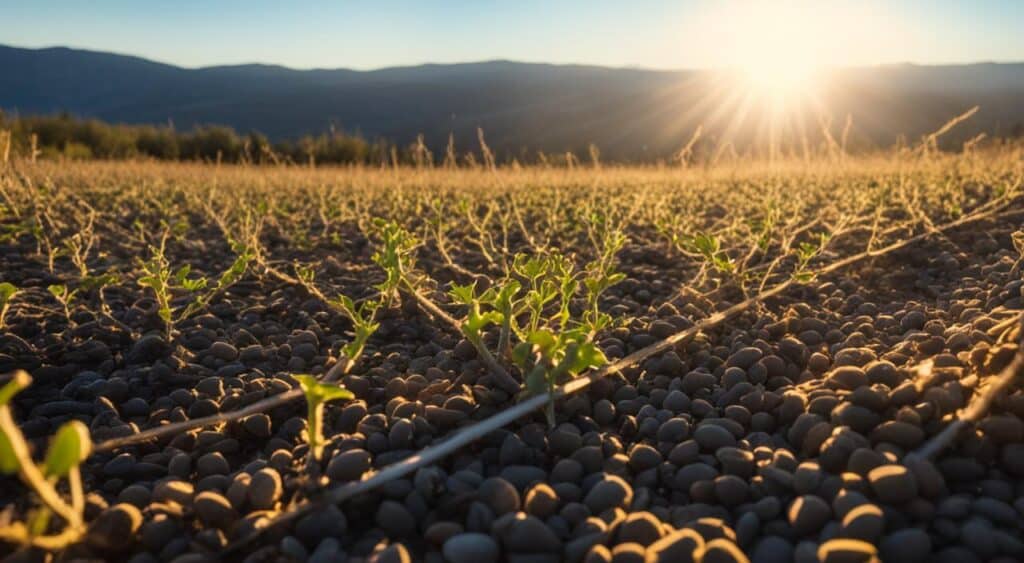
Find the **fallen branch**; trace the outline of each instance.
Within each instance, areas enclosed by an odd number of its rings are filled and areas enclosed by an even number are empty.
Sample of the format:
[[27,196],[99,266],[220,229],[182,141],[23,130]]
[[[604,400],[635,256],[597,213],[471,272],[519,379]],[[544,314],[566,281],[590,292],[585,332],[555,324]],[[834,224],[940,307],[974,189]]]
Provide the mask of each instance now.
[[[481,359],[495,378],[495,383],[505,391],[511,394],[518,393],[522,385],[513,377],[509,373],[505,368],[501,366],[487,348],[483,346],[476,348]],[[413,287],[409,286],[406,292],[416,300],[418,305],[431,316],[447,324],[457,333],[462,334],[462,324]]]
[[[251,415],[268,411],[304,397],[303,391],[299,388],[294,388],[277,395],[258,401],[238,410],[232,411],[165,425],[143,431],[130,435],[109,440],[95,444],[93,453],[105,452],[174,435],[196,428],[211,426],[241,419]],[[354,363],[345,356],[337,361],[321,380],[325,382],[332,382],[336,381],[348,373]]]
[[968,406],[957,414],[952,422],[911,455],[920,459],[928,459],[932,458],[952,444],[963,429],[972,424],[976,423],[986,415],[993,402],[1002,394],[1017,377],[1024,376],[1024,314],[1015,320],[1019,326],[1020,334],[1017,351],[1010,363],[997,375],[989,378],[987,388],[977,394]]

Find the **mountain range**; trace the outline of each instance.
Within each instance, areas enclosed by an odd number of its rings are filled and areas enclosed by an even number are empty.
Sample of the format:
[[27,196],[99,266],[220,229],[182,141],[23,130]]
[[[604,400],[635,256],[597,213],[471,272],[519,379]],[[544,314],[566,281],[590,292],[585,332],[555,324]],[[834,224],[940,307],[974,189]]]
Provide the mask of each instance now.
[[819,145],[825,140],[824,128],[839,143],[848,119],[847,143],[860,146],[886,146],[905,138],[911,143],[977,104],[981,110],[942,139],[953,146],[982,132],[992,136],[1024,135],[1024,62],[930,66],[903,64],[827,71],[819,88],[797,100],[768,100],[727,73],[712,71],[670,71],[494,61],[443,65],[431,64],[366,71],[342,69],[301,70],[258,64],[190,69],[136,57],[60,47],[35,49],[0,46],[0,109],[22,115],[64,112],[119,123],[171,124],[181,130],[204,124],[226,124],[241,132],[257,130],[274,139],[293,138],[334,128],[404,145],[421,135],[432,150],[443,151],[451,134],[459,151],[477,148],[477,129],[483,129],[489,148],[504,156],[536,155],[536,151],[585,154],[592,143],[611,159],[634,160],[672,157],[701,128],[700,146],[707,150],[729,143],[739,151],[773,138],[794,150],[803,144]]

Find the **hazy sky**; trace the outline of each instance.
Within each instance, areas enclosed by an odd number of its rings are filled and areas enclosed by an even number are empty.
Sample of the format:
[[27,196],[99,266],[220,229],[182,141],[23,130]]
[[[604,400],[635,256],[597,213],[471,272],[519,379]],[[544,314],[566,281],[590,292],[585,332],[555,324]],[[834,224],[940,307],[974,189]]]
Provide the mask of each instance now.
[[[773,30],[750,20],[749,2],[724,0],[519,0],[375,1],[179,0],[171,3],[130,0],[4,1],[0,16],[0,44],[33,47],[60,45],[131,54],[188,67],[257,62],[301,68],[345,67],[363,69],[434,62],[445,63],[494,59],[657,68],[708,68],[732,63],[754,44],[772,42]],[[799,25],[788,24],[782,32],[790,43],[804,44],[820,63],[841,66],[900,62],[931,63],[990,61],[1024,61],[1024,0],[818,0],[779,0],[789,4],[787,12],[799,14]],[[736,41],[744,42],[745,51],[734,49]]]

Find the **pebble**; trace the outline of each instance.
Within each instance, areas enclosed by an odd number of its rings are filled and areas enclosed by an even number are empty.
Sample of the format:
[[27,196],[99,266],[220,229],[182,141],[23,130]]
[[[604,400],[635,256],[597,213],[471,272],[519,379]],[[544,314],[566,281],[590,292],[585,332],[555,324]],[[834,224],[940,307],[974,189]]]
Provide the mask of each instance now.
[[706,544],[704,553],[700,563],[749,563],[749,559],[735,543],[725,538],[718,538],[711,541]]
[[282,481],[278,472],[272,468],[266,467],[254,473],[248,487],[248,498],[250,506],[254,509],[259,510],[271,510],[281,497],[283,492]]
[[625,508],[631,504],[633,499],[633,491],[631,486],[619,476],[613,475],[605,475],[603,479],[595,484],[585,496],[583,502],[594,514],[598,514],[610,508],[620,507]]
[[518,553],[561,553],[562,543],[555,533],[538,518],[520,512],[507,514],[495,521],[492,527],[493,534],[501,539],[501,543],[507,551]]
[[611,559],[612,563],[644,563],[645,557],[645,551],[643,546],[633,543],[621,543],[614,546],[611,552]]
[[514,486],[506,480],[499,477],[493,477],[480,484],[477,494],[479,499],[492,510],[496,516],[499,516],[517,511],[520,506],[520,497],[518,492]]
[[737,444],[735,436],[723,427],[716,424],[704,424],[699,426],[694,432],[694,438],[703,449],[710,451],[715,451],[720,448],[733,447]]
[[360,480],[364,473],[370,469],[371,465],[371,455],[365,450],[357,448],[343,452],[334,456],[329,462],[325,472],[330,480],[340,482]]
[[801,536],[817,533],[828,521],[832,513],[831,507],[820,497],[813,495],[804,495],[793,500],[788,509],[788,520],[794,531]]
[[872,563],[877,560],[875,546],[868,542],[855,539],[840,538],[838,539],[831,539],[821,544],[817,551],[817,558],[822,563]]
[[327,539],[337,538],[343,534],[347,527],[347,521],[343,512],[334,505],[328,505],[325,509],[315,511],[299,519],[295,526],[294,535],[308,547],[317,546]]
[[660,521],[650,512],[634,512],[625,517],[618,525],[617,534],[617,541],[623,543],[632,543],[647,547],[662,538],[663,532]]
[[266,414],[258,413],[242,419],[241,424],[245,430],[257,438],[269,438],[272,434],[272,425],[270,417]]
[[750,559],[752,563],[773,563],[787,561],[792,561],[794,557],[794,546],[787,540],[779,536],[771,535],[761,538],[755,545],[751,553]]
[[367,559],[368,563],[411,563],[412,559],[406,547],[400,543],[393,543],[385,548],[375,553]]
[[871,433],[871,438],[873,443],[886,442],[894,444],[902,448],[909,449],[915,448],[923,442],[925,435],[924,431],[919,427],[906,422],[896,421],[887,421],[877,426]]
[[869,380],[867,375],[862,368],[852,365],[843,365],[832,370],[824,377],[832,384],[840,389],[853,390],[868,384]]
[[196,469],[200,478],[212,475],[224,475],[230,472],[230,464],[221,452],[213,452],[202,455],[196,462]]
[[226,498],[218,493],[210,491],[204,491],[195,496],[194,503],[194,509],[199,520],[205,525],[221,529],[226,529],[235,522],[238,516],[235,510]]
[[444,542],[442,551],[445,559],[451,563],[496,563],[500,555],[500,549],[497,543],[490,535],[479,533],[464,533],[451,536]]
[[538,483],[529,489],[526,495],[523,508],[526,512],[539,518],[546,518],[557,511],[559,504],[558,494],[548,485],[544,483]]
[[877,467],[871,470],[867,476],[868,481],[875,494],[883,503],[894,504],[901,504],[909,501],[917,496],[918,492],[916,480],[909,470],[901,465],[890,464]]
[[863,504],[853,508],[846,513],[842,520],[840,535],[843,537],[856,539],[874,544],[884,530],[885,520],[883,512],[878,506],[871,504]]
[[141,525],[143,520],[142,514],[138,508],[133,505],[125,503],[119,503],[105,510],[90,524],[86,534],[86,540],[89,545],[101,550],[112,551],[123,551],[131,547],[133,538]]
[[705,542],[703,537],[693,529],[683,528],[665,536],[649,546],[647,552],[647,563],[675,563],[696,562],[705,549]]
[[416,519],[406,506],[401,503],[391,500],[383,500],[376,510],[375,521],[377,525],[388,533],[389,537],[395,538],[412,537],[416,532],[417,528]]

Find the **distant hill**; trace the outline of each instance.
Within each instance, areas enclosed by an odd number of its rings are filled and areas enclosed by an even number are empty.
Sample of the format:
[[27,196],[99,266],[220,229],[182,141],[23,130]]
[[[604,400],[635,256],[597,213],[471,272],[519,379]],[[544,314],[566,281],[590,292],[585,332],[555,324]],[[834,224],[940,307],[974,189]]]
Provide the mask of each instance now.
[[791,147],[801,146],[800,122],[810,144],[822,143],[821,121],[832,115],[831,135],[839,138],[848,113],[852,118],[850,144],[879,146],[893,144],[901,134],[912,141],[974,105],[982,106],[978,114],[944,140],[956,144],[983,131],[991,135],[1024,134],[1024,64],[982,64],[938,66],[898,65],[835,71],[821,97],[822,106],[808,105],[772,126],[771,112],[759,103],[744,113],[741,101],[746,93],[719,74],[705,71],[658,71],[571,65],[528,64],[504,61],[391,68],[372,71],[334,70],[297,70],[263,64],[186,69],[129,56],[64,48],[28,49],[0,46],[0,109],[25,115],[66,111],[76,115],[126,123],[173,123],[178,130],[211,123],[229,125],[241,132],[257,129],[275,140],[322,132],[332,126],[405,145],[422,133],[432,150],[440,153],[452,133],[460,151],[475,149],[477,127],[484,129],[489,146],[503,156],[533,156],[536,151],[585,153],[590,142],[599,147],[603,156],[619,159],[649,159],[669,157],[685,144],[700,124],[704,132],[699,149],[707,151],[728,141],[741,150],[768,137],[771,131]]

